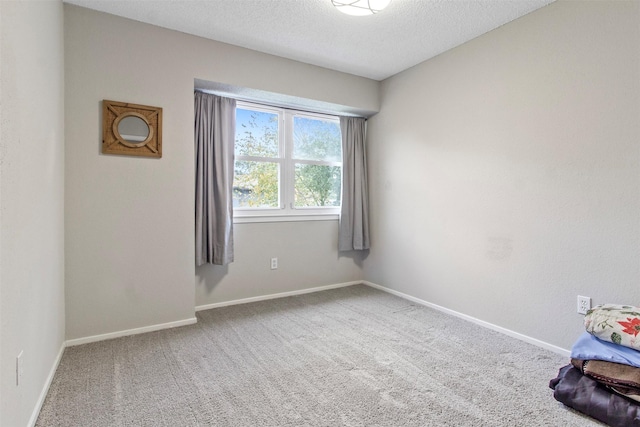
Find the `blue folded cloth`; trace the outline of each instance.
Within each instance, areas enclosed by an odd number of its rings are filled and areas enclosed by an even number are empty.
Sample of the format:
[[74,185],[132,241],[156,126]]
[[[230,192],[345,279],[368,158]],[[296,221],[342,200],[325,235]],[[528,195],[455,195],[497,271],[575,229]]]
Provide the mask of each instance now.
[[630,348],[601,340],[585,331],[578,339],[572,348],[571,354],[571,358],[586,360],[601,360],[616,363],[624,364],[640,368],[640,351]]

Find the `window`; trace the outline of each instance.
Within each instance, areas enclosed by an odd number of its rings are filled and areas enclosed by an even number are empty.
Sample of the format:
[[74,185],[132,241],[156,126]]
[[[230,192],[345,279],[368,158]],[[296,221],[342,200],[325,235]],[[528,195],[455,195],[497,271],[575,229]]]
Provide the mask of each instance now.
[[300,216],[307,219],[311,216],[337,215],[340,209],[342,161],[340,123],[338,117],[246,103],[238,101],[236,109],[235,167],[233,190],[235,217],[285,217]]

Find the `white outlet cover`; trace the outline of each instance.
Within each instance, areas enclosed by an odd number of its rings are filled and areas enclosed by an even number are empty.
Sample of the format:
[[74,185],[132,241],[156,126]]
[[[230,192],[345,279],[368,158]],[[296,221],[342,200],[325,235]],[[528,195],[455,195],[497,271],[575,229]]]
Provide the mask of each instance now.
[[16,386],[19,386],[21,382],[23,374],[23,351],[21,351],[16,358]]
[[577,298],[577,312],[580,314],[587,314],[587,312],[591,307],[591,299],[590,297],[580,296],[580,294]]

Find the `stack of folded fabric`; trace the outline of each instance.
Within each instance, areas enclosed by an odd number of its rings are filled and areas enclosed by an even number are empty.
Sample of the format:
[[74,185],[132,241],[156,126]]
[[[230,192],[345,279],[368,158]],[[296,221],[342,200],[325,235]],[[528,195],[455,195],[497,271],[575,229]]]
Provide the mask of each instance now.
[[550,386],[554,391],[555,399],[572,408],[614,427],[640,426],[640,308],[624,305],[604,304],[589,310],[585,318],[585,331],[571,349],[571,364],[561,368],[557,378],[551,380]]

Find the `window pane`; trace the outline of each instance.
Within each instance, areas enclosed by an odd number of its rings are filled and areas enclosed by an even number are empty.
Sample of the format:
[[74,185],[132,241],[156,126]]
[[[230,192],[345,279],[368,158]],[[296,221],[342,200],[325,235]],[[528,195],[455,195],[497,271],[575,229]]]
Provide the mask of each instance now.
[[305,207],[340,206],[341,188],[341,167],[337,166],[309,165],[310,164],[296,164],[295,171],[295,207]]
[[279,208],[279,187],[278,183],[279,167],[277,163],[269,162],[241,161],[236,161],[233,188],[233,207],[271,208]]
[[294,147],[293,158],[303,160],[310,160],[340,162],[342,157],[341,148],[341,136],[339,124],[333,121],[324,120],[298,116],[294,116]]
[[237,108],[236,115],[235,155],[240,156],[278,157],[279,153],[278,146],[278,114],[253,110]]

